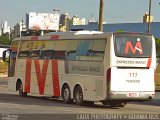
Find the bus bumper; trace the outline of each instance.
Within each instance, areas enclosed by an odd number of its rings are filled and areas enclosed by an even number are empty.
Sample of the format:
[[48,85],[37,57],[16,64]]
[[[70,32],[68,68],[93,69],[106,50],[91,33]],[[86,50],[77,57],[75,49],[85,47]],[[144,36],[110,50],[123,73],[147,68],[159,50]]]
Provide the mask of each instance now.
[[154,98],[154,96],[155,92],[153,91],[151,92],[111,92],[108,98],[111,99],[112,99],[119,100],[117,99],[122,100],[152,100],[150,99]]

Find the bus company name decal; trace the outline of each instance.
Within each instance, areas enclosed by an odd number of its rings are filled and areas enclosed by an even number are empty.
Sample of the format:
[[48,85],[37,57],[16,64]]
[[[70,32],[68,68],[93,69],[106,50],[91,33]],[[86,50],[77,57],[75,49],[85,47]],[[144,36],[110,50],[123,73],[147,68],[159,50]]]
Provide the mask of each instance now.
[[84,62],[80,63],[79,61],[79,63],[75,62],[72,62],[68,63],[68,72],[71,74],[79,74],[88,75],[86,74],[93,75],[98,75],[103,76],[104,74],[103,68],[102,64],[98,63],[94,62],[96,63],[93,63],[89,62],[91,63],[87,62],[89,63]]
[[117,62],[115,63],[120,64],[144,64],[142,65],[146,64],[146,61],[137,61],[125,60],[117,60]]

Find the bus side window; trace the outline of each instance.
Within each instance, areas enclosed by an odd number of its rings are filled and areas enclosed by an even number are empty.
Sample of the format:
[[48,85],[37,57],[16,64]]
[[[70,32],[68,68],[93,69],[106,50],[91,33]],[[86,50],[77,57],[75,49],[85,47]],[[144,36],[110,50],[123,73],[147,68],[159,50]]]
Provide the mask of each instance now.
[[29,57],[30,52],[28,51],[20,51],[18,55],[18,58],[21,59],[25,59]]
[[79,52],[78,50],[78,46],[80,42],[80,40],[72,40],[74,41],[70,40],[69,39],[67,47],[67,51],[66,56],[67,56],[67,60],[78,60],[78,57],[77,56]]
[[65,59],[66,57],[66,51],[54,51],[54,58],[57,59]]
[[106,49],[106,42],[107,44],[106,40],[94,40],[93,42],[92,49],[90,50],[92,54],[92,61],[95,61],[93,60],[98,61],[102,61],[104,57],[105,47]]
[[53,59],[54,54],[54,50],[45,50],[41,51],[41,59]]
[[54,43],[53,47],[54,51],[53,56],[54,54],[53,59],[66,59],[66,54],[68,41],[66,40],[62,40],[64,41],[54,41]]
[[93,42],[92,40],[81,40],[81,41],[78,47],[79,54],[78,55],[79,60],[91,60],[91,55],[92,57],[93,52],[91,52],[91,50]]
[[39,59],[40,57],[40,50],[33,50],[35,51],[31,51],[30,56],[31,59]]

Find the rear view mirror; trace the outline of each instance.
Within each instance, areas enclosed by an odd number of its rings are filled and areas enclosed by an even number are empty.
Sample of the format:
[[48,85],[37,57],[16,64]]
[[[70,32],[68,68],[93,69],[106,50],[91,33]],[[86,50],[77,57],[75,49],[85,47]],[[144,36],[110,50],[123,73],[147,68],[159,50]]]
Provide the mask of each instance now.
[[2,61],[3,60],[5,62],[9,62],[9,59],[10,49],[3,51]]

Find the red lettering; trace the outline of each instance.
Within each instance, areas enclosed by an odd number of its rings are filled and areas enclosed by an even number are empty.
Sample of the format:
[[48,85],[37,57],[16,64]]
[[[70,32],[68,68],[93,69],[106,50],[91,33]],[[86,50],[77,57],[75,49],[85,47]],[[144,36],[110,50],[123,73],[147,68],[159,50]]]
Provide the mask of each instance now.
[[24,91],[29,93],[30,92],[30,88],[31,76],[31,62],[33,62],[29,59],[26,60],[26,64],[25,77],[25,87]]
[[35,67],[37,79],[39,89],[39,93],[42,94],[44,94],[44,89],[45,85],[46,77],[48,66],[49,60],[44,60],[42,70],[42,71],[41,73],[40,67],[39,60],[34,60]]
[[142,42],[137,42],[135,46],[136,47],[133,47],[131,41],[127,41],[125,49],[125,54],[128,54],[129,50],[129,47],[133,55],[134,54],[135,54],[138,49],[139,53],[139,54],[143,54],[141,43]]
[[[42,68],[42,71],[40,68],[40,61],[38,60],[34,60],[34,62],[36,74],[38,84],[39,92],[40,94],[44,94],[45,85],[46,81],[47,70],[48,68],[49,60],[44,60]],[[60,96],[60,88],[59,84],[58,69],[58,62],[59,61],[55,60],[50,61],[52,62],[52,78],[53,90],[54,96]],[[26,65],[25,80],[25,92],[29,92],[28,93],[30,92],[31,78],[31,68],[32,60],[28,59],[27,58]]]
[[58,61],[56,60],[52,60],[52,79],[53,83],[52,81],[53,85],[53,90],[54,96],[60,96],[60,92],[59,83],[58,70]]

